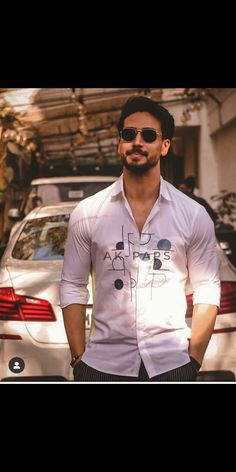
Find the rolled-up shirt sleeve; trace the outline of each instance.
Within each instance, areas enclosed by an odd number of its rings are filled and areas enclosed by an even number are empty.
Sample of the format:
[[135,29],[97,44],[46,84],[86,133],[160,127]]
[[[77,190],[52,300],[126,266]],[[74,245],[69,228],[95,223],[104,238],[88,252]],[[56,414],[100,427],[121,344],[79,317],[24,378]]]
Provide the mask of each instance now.
[[202,206],[199,206],[193,218],[192,236],[187,254],[189,277],[193,290],[193,304],[207,304],[220,306],[220,288],[219,265],[219,261],[217,251],[214,225],[206,211]]
[[83,213],[82,204],[79,204],[72,213],[70,219],[66,244],[64,258],[60,287],[60,304],[62,309],[71,304],[88,304],[89,292],[87,288],[91,264],[90,245],[90,241],[87,220]]

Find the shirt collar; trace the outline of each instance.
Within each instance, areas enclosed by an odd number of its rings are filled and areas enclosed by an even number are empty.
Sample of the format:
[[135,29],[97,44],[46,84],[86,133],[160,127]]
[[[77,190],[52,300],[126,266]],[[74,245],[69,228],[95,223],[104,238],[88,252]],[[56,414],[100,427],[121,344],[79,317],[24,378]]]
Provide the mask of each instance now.
[[[116,181],[111,195],[111,199],[114,200],[120,196],[124,196],[122,197],[125,198],[123,180],[123,173]],[[160,197],[161,197],[169,201],[173,200],[171,199],[170,189],[168,187],[168,182],[166,182],[161,176],[160,178]]]
[[168,182],[163,179],[161,175],[160,180],[160,196],[169,201],[171,201],[172,200],[171,195],[170,189],[168,185]]
[[123,196],[123,198],[125,198],[123,182],[123,173],[115,182],[112,191],[111,196],[111,200],[115,201],[114,200],[118,199]]

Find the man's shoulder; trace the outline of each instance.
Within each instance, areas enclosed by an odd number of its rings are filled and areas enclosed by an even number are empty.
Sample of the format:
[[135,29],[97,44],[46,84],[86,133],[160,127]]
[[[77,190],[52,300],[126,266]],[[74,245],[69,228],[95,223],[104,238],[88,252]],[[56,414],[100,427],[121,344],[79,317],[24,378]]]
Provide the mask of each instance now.
[[71,219],[76,220],[74,219],[80,218],[84,216],[96,216],[101,208],[102,209],[104,204],[110,200],[115,190],[117,181],[116,181],[104,189],[99,191],[96,193],[80,201],[71,214]]
[[206,210],[199,202],[185,194],[176,188],[169,182],[165,181],[166,188],[165,189],[165,195],[169,195],[169,199],[171,207],[173,212],[178,219],[178,216],[182,225],[185,222],[188,227],[193,227],[193,224],[200,220],[202,217],[205,221],[205,215],[210,219],[208,214],[207,214]]
[[167,181],[163,179],[164,184],[169,195],[171,200],[181,206],[181,205],[185,207],[192,208],[197,208],[199,205],[199,203],[175,187],[174,185]]

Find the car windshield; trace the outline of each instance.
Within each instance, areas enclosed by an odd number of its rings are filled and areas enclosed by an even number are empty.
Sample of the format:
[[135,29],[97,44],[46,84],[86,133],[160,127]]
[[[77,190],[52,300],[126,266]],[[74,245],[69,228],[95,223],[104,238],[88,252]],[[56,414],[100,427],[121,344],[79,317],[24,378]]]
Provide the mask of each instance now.
[[66,214],[64,215],[60,215],[34,219],[27,222],[24,227],[12,251],[12,257],[21,260],[56,260],[63,259],[64,255],[64,248],[67,235],[67,228],[70,215]]
[[49,184],[41,185],[32,188],[32,193],[37,194],[37,197],[42,201],[40,202],[44,205],[52,204],[60,202],[64,202],[72,200],[81,200],[90,196],[107,187],[112,182],[76,182],[72,183]]
[[112,181],[101,181],[93,182],[90,181],[86,182],[72,182],[49,184],[45,184],[35,185],[31,186],[23,212],[25,216],[34,208],[38,206],[45,205],[52,205],[56,204],[60,202],[74,201],[80,201],[90,196],[107,187],[112,184]]

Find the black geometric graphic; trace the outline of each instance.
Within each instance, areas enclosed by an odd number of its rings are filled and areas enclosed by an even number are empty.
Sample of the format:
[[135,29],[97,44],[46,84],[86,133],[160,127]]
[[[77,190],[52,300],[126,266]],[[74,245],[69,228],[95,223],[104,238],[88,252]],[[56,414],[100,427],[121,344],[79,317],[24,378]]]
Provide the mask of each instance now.
[[153,270],[159,270],[161,268],[162,264],[161,260],[156,258],[154,260],[153,266]]
[[120,241],[122,242],[118,242],[116,245],[116,249],[119,250],[123,250],[124,248],[124,242]]
[[157,248],[160,250],[165,250],[167,251],[171,249],[171,242],[167,239],[163,239],[159,240],[159,241],[157,245]]
[[114,284],[116,289],[119,290],[121,290],[123,288],[124,284],[122,280],[120,279],[116,279],[118,280],[115,280]]

